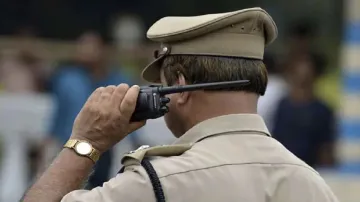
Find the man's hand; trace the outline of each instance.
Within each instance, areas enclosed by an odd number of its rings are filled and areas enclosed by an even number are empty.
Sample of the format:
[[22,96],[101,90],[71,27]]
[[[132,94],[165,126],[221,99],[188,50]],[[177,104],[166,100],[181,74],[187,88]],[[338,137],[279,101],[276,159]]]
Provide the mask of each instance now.
[[101,87],[95,90],[89,98],[76,118],[74,124],[71,138],[74,139],[86,140],[101,152],[104,152],[123,139],[126,135],[143,126],[146,122],[140,122],[130,123],[130,119],[135,109],[137,99],[139,92],[139,86],[132,86],[131,88],[126,84],[121,84],[117,86]]
[[[134,86],[130,88],[125,83],[118,86],[109,86],[105,88],[98,88],[89,98],[78,115],[74,123],[72,138],[86,140],[102,153],[125,137],[128,133],[133,131],[144,125],[144,122],[128,123],[134,111],[139,91],[139,86]],[[93,167],[93,163],[90,159],[81,157],[68,149],[63,149],[55,160],[34,185],[30,188],[21,201],[28,202],[39,202],[60,201],[67,193],[80,188],[82,183],[86,180]]]

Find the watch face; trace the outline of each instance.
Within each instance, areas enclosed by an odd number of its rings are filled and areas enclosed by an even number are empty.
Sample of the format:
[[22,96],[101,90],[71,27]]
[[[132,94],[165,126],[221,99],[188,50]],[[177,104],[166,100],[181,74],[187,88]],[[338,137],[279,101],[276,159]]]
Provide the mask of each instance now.
[[91,145],[89,143],[85,142],[79,142],[75,147],[76,151],[81,155],[87,155],[91,153],[92,149]]

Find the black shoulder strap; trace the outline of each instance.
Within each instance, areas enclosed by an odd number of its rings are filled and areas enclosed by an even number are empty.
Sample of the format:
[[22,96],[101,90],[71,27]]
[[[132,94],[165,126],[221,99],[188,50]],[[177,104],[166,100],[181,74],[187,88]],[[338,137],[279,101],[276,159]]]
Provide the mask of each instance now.
[[[144,158],[141,162],[141,164],[147,173],[150,179],[154,192],[156,199],[157,202],[166,202],[165,197],[161,183],[159,178],[154,168],[150,162],[147,158]],[[125,168],[125,166],[123,166],[118,173],[123,173]]]

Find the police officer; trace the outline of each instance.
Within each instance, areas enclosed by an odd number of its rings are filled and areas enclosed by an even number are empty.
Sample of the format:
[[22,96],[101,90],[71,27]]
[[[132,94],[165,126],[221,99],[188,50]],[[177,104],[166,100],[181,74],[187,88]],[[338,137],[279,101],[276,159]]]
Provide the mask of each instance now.
[[[265,93],[267,82],[267,71],[262,61],[265,47],[277,38],[277,28],[271,17],[262,8],[252,8],[233,12],[190,17],[166,17],[156,22],[147,32],[148,38],[161,44],[156,60],[143,70],[143,78],[150,82],[160,82],[165,85],[177,85],[246,79],[250,80],[250,84],[242,87],[215,91],[201,91],[178,93],[170,96],[169,112],[165,117],[167,126],[178,139],[173,145],[153,147],[142,147],[124,156],[122,160],[124,171],[103,185],[92,190],[78,190],[91,171],[92,165],[102,153],[121,140],[130,132],[142,126],[144,123],[128,123],[134,110],[139,87],[135,86],[130,88],[124,84],[99,88],[91,95],[76,119],[71,137],[55,161],[39,180],[25,195],[24,201],[102,202],[139,201],[164,201],[219,202],[230,201],[263,202],[267,201],[282,202],[332,202],[337,200],[333,193],[316,171],[292,154],[271,136],[262,118],[256,114],[258,97]],[[146,168],[142,162],[151,156],[157,158],[152,159]]]

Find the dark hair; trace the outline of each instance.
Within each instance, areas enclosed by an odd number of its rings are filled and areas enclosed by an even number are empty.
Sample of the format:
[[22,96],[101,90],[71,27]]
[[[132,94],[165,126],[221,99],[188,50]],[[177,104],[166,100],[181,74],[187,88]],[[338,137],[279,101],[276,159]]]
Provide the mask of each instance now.
[[165,78],[168,85],[172,85],[177,81],[179,74],[183,74],[186,80],[189,84],[216,82],[240,80],[246,79],[252,82],[248,85],[236,88],[228,89],[223,89],[225,90],[244,91],[264,95],[268,80],[266,68],[262,60],[231,57],[207,56],[183,55],[170,55],[165,58],[162,63]]

